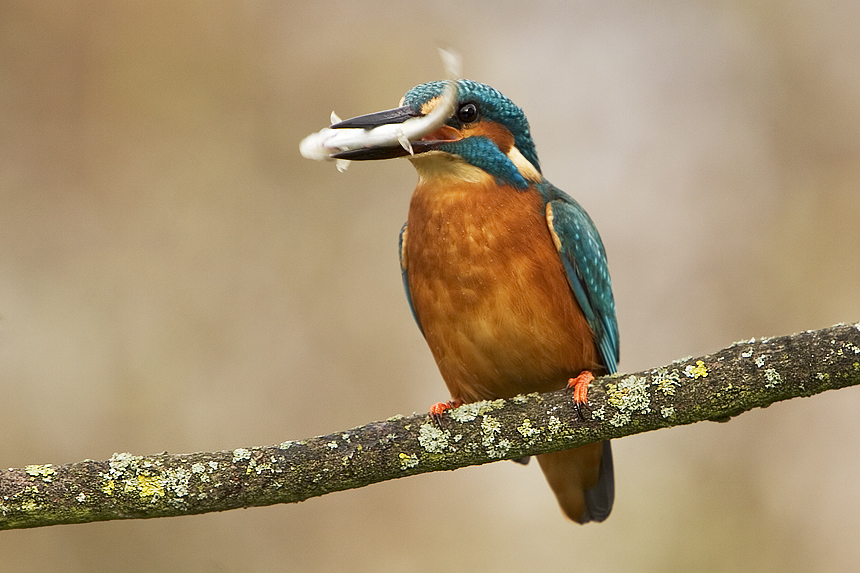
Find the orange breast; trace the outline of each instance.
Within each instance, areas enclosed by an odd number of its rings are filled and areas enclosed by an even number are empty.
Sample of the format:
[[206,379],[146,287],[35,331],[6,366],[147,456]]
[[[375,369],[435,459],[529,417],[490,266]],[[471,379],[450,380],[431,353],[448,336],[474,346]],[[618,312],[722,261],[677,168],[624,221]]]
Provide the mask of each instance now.
[[443,187],[422,179],[413,195],[408,218],[408,232],[404,254],[413,306],[438,366],[452,396],[466,402],[512,396],[524,392],[547,391],[563,387],[568,379],[585,369],[600,370],[592,334],[569,287],[563,267],[549,233],[542,201],[536,191],[522,191],[485,182],[473,182]]

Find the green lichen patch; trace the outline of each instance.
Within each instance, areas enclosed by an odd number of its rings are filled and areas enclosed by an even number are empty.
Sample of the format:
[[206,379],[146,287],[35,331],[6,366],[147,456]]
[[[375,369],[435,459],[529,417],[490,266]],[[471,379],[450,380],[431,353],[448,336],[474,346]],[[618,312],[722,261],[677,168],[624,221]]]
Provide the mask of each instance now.
[[489,401],[480,401],[462,405],[449,411],[450,417],[456,421],[462,423],[470,422],[474,420],[479,416],[492,412],[501,408],[506,404],[504,399]]
[[769,368],[765,370],[765,377],[767,381],[765,384],[765,388],[772,388],[782,383],[782,378],[780,374],[773,368]]
[[443,453],[449,444],[449,440],[451,436],[450,431],[441,429],[431,423],[425,423],[420,426],[418,439],[419,443],[426,452],[431,453]]
[[32,477],[39,477],[43,482],[50,483],[56,473],[56,472],[52,465],[47,464],[45,465],[29,465],[24,468],[25,472]]
[[191,477],[191,473],[186,468],[178,467],[166,472],[166,487],[178,498],[183,498],[189,495],[189,490]]
[[615,384],[607,384],[607,402],[618,410],[609,421],[613,426],[618,427],[625,425],[631,421],[633,412],[650,413],[651,400],[648,390],[648,382],[645,377],[632,375],[625,378]]
[[131,470],[135,470],[143,460],[144,458],[140,456],[135,456],[127,452],[125,453],[114,453],[109,460],[109,472],[111,476],[120,476]]
[[531,399],[539,397],[539,393],[534,392],[534,393],[525,394],[521,394],[514,396],[511,400],[516,403],[521,404],[525,404]]
[[246,474],[249,474],[253,472],[257,475],[260,475],[264,473],[274,473],[273,468],[271,464],[261,460],[255,460],[253,459],[249,461],[248,466],[246,470]]
[[547,427],[549,431],[548,441],[552,441],[553,437],[560,434],[564,427],[564,426],[557,416],[551,415],[549,421],[549,423]]
[[210,472],[217,468],[217,462],[208,462],[211,464],[215,463],[215,468],[211,468],[207,471],[207,466],[200,462],[192,464],[191,471],[197,478],[201,483],[208,483],[210,480]]
[[487,451],[489,456],[493,458],[501,458],[506,457],[512,446],[512,443],[507,439],[500,439],[494,448],[489,448]]
[[501,425],[496,419],[486,414],[483,418],[481,425],[482,437],[482,442],[485,447],[490,446],[494,441],[501,429]]
[[642,376],[629,376],[616,384],[607,384],[607,400],[609,404],[622,411],[639,411],[645,413],[650,412],[650,396],[647,390],[647,379]]
[[677,387],[680,387],[681,383],[680,375],[677,370],[663,367],[652,371],[652,385],[656,386],[658,390],[667,396],[673,396]]
[[495,441],[501,432],[501,423],[493,417],[488,415],[484,415],[481,425],[482,437],[482,443],[488,455],[492,458],[501,458],[505,456],[512,446],[511,442],[507,439],[502,439]]
[[524,439],[531,443],[541,434],[541,430],[532,426],[529,418],[525,418],[521,424],[517,427],[517,431],[522,435]]

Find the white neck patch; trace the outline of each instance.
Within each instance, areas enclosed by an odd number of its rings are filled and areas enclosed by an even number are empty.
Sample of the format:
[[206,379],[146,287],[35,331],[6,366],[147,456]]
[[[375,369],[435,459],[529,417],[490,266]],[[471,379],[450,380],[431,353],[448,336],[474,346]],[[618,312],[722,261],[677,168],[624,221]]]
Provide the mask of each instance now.
[[517,168],[520,173],[525,179],[535,183],[541,182],[543,178],[536,168],[525,158],[516,146],[512,146],[507,156]]

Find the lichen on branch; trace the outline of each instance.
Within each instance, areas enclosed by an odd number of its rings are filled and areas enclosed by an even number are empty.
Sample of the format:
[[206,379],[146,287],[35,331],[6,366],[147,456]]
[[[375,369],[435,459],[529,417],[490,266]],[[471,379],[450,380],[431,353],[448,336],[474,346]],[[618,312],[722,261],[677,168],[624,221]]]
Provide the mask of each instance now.
[[596,379],[589,390],[589,405],[580,418],[568,390],[467,404],[444,413],[438,426],[428,415],[399,416],[329,435],[275,445],[223,451],[140,456],[120,452],[104,462],[88,460],[60,466],[38,465],[0,471],[0,530],[118,519],[165,517],[301,501],[316,496],[406,476],[552,452],[642,432],[708,420],[725,421],[738,414],[782,400],[860,384],[860,323],[787,336],[738,342],[712,355],[679,360],[664,366],[632,374],[617,374]]

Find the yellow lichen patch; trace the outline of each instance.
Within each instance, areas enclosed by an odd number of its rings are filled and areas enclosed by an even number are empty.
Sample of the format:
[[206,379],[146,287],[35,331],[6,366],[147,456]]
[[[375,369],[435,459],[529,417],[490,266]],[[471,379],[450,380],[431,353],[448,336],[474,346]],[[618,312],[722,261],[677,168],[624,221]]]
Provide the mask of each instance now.
[[701,377],[708,377],[708,371],[703,361],[698,360],[695,366],[689,365],[685,368],[685,376],[692,378],[697,379]]
[[116,484],[117,483],[113,480],[108,479],[104,484],[101,489],[106,495],[113,495]]
[[20,504],[21,510],[27,513],[33,513],[40,509],[39,505],[36,501],[32,500],[26,500]]
[[156,496],[160,497],[164,497],[164,487],[162,478],[155,476],[145,476],[141,475],[137,477],[137,486],[141,496],[152,497]]
[[675,394],[676,387],[680,387],[680,374],[675,370],[670,370],[666,368],[659,368],[652,372],[653,375],[652,384],[656,386],[664,395],[671,396]]
[[414,454],[399,453],[400,465],[400,469],[403,470],[409,469],[418,465],[419,462],[417,456]]
[[527,440],[531,442],[538,436],[541,434],[541,430],[532,426],[529,418],[525,418],[520,426],[517,427],[517,431]]

